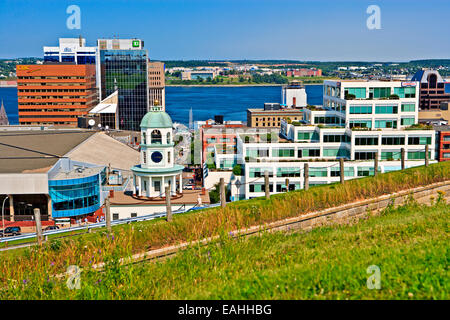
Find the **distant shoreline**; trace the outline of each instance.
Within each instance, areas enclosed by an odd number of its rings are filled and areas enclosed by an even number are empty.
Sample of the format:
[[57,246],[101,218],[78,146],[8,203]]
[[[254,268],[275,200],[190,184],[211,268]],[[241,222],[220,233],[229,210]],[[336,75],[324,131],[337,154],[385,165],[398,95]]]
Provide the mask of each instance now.
[[[241,85],[233,84],[215,85],[217,84],[211,85],[196,85],[198,84],[192,85],[177,85],[169,84],[164,86],[169,87],[263,87],[282,86],[285,84],[243,84]],[[0,85],[0,88],[15,88],[18,86],[16,85]],[[306,84],[302,84],[305,86],[310,85],[323,85],[323,83],[310,83]]]
[[[169,87],[264,87],[275,86],[279,86],[288,85],[286,84],[245,84],[239,85],[235,84],[213,85],[197,85],[199,84],[191,85],[177,85],[169,84],[164,86]],[[305,85],[323,85],[323,83],[311,83],[309,84],[302,84]]]

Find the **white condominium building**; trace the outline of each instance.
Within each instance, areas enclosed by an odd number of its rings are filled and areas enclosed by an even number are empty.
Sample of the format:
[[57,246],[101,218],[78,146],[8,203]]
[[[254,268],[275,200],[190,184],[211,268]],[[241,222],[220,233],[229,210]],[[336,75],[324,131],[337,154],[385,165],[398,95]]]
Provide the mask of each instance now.
[[[430,163],[435,162],[435,131],[426,126],[417,125],[418,109],[418,86],[417,82],[383,81],[324,81],[324,107],[310,107],[304,110],[304,118],[303,122],[282,121],[279,135],[273,135],[269,138],[262,134],[242,134],[237,137],[237,149],[238,161],[244,168],[244,174],[232,181],[232,195],[234,200],[264,196],[264,172],[268,170],[270,181],[269,187],[271,194],[304,188],[304,164],[309,163],[309,186],[338,182],[340,178],[339,158],[344,158],[344,179],[350,179],[374,175],[374,158],[378,157],[378,172],[387,172],[401,169],[401,150],[404,149],[406,168],[423,165],[425,158],[425,149],[428,145]],[[286,187],[286,179],[290,181]]]

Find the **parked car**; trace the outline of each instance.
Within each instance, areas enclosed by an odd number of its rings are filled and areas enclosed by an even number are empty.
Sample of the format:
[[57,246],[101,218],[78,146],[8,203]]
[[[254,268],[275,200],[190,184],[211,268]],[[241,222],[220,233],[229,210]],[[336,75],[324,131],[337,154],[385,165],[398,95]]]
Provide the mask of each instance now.
[[13,227],[8,227],[1,231],[0,232],[0,236],[13,236],[20,235],[21,233],[21,228],[17,226]]
[[191,190],[195,188],[195,186],[193,184],[189,183],[187,184],[182,188],[185,190]]
[[45,231],[54,230],[58,230],[59,228],[59,226],[54,225],[52,226],[48,226],[43,230]]

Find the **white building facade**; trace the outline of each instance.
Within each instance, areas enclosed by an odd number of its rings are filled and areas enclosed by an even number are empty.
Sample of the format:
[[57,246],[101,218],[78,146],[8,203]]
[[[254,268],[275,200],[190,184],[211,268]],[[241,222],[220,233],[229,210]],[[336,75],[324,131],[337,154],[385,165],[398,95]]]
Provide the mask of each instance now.
[[[336,182],[340,181],[339,159],[344,158],[344,179],[351,179],[374,175],[374,161],[377,156],[379,173],[401,170],[401,151],[404,150],[406,168],[423,165],[425,160],[425,148],[429,150],[428,157],[430,163],[435,162],[435,131],[426,126],[418,126],[418,84],[413,82],[405,83],[398,81],[325,81],[324,86],[324,108],[310,107],[304,110],[304,120],[300,122],[292,122],[282,121],[279,136],[269,142],[262,134],[242,134],[237,136],[237,146],[238,162],[244,166],[244,176],[233,182],[232,195],[234,199],[246,199],[263,196],[265,191],[264,178],[265,171],[269,171],[270,193],[276,193],[304,188],[304,164],[309,163],[309,186]],[[290,181],[286,187],[286,179]]]

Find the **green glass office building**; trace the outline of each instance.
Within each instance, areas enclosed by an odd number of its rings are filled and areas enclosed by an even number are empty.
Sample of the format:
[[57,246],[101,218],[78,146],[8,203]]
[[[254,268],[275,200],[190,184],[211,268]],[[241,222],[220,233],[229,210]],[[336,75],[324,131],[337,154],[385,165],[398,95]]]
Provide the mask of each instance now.
[[148,58],[148,54],[147,50],[143,49],[143,41],[134,39],[122,40],[115,39],[111,40],[99,40],[99,45],[101,84],[101,99],[105,98],[112,93],[117,90],[119,99],[118,110],[118,120],[120,129],[138,131],[140,130],[140,123],[143,117],[148,112],[148,72],[147,68]]

